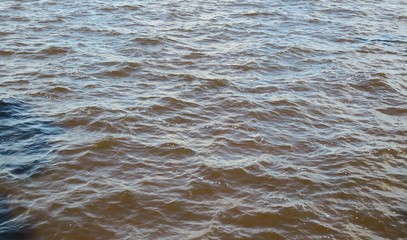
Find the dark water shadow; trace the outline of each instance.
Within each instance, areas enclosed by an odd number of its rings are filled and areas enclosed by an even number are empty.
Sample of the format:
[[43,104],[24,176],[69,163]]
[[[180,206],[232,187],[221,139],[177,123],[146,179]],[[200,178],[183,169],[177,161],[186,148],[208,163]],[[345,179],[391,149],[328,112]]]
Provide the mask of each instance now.
[[52,136],[62,133],[61,128],[47,121],[36,115],[34,111],[26,104],[15,99],[1,99],[0,104],[0,177],[8,177],[20,179],[25,179],[37,173],[43,166],[45,162],[47,162],[52,151],[52,146],[48,143],[48,139]]
[[34,232],[26,215],[21,212],[15,204],[10,204],[10,199],[13,199],[13,195],[7,193],[11,192],[9,188],[14,185],[18,181],[24,181],[41,172],[42,169],[46,167],[46,163],[51,161],[52,147],[48,142],[51,136],[62,133],[62,129],[48,121],[35,114],[34,110],[30,108],[27,103],[11,98],[0,99],[0,240],[17,239],[32,239]]
[[30,239],[34,236],[34,232],[26,222],[18,219],[20,216],[16,215],[9,205],[6,195],[0,195],[0,240],[26,240]]

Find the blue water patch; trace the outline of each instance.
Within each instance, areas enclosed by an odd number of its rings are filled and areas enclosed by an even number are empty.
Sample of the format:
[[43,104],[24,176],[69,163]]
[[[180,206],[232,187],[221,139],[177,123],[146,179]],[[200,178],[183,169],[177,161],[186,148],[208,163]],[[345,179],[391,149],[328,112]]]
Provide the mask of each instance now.
[[45,162],[49,161],[50,155],[52,152],[52,148],[48,141],[50,137],[61,133],[61,129],[42,117],[37,115],[34,110],[30,108],[28,104],[12,98],[9,98],[0,100],[0,177],[9,176],[16,178],[24,178],[29,177],[38,172]]

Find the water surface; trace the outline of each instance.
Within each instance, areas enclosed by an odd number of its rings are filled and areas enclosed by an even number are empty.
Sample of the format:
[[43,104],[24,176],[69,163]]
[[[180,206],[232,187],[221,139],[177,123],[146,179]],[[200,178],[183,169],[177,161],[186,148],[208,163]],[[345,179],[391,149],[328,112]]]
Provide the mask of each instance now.
[[404,0],[333,1],[313,0],[270,1],[154,1],[2,0],[0,7],[0,237],[36,239],[350,239],[407,239],[407,18]]

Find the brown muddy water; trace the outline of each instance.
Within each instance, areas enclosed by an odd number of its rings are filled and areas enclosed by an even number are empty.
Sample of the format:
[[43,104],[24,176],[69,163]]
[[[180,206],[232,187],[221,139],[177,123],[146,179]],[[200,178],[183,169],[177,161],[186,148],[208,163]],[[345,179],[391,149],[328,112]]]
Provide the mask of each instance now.
[[179,0],[159,1],[0,0],[0,239],[293,239],[407,239],[407,14],[405,0],[330,1],[326,0],[226,1]]

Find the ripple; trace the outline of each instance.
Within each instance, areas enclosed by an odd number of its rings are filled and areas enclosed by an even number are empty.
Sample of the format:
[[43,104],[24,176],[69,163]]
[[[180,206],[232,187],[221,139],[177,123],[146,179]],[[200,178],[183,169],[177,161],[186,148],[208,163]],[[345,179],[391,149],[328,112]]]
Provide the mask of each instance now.
[[6,87],[11,86],[13,86],[18,85],[16,86],[22,85],[26,85],[30,84],[30,81],[26,80],[13,80],[11,81],[6,81],[2,83],[0,83],[0,86]]
[[140,37],[132,39],[132,41],[140,44],[141,45],[159,45],[163,43],[161,39],[149,37]]
[[207,58],[210,56],[206,54],[201,52],[192,52],[188,54],[183,56],[183,58],[188,59],[198,59]]
[[60,47],[52,46],[41,50],[39,53],[47,55],[54,55],[65,54],[71,51],[69,48],[65,47]]
[[51,91],[53,92],[60,93],[67,93],[74,92],[70,89],[65,87],[60,86],[56,86],[58,87],[54,87]]
[[164,103],[166,103],[165,104],[177,109],[183,109],[189,107],[199,107],[199,105],[190,101],[186,101],[179,99],[171,97],[164,97],[159,100]]
[[229,80],[225,79],[204,79],[200,82],[202,83],[198,85],[197,90],[214,89],[218,89],[222,88],[229,87],[232,85]]
[[389,92],[394,92],[395,90],[389,85],[384,81],[380,79],[374,78],[376,79],[371,79],[359,82],[359,83],[354,84],[350,84],[350,86],[356,89],[363,91],[374,93],[379,92],[384,92],[382,91]]
[[253,11],[249,11],[243,14],[245,16],[254,17],[263,16],[267,17],[269,16],[273,16],[273,14],[268,12],[263,12]]
[[105,149],[108,149],[117,147],[122,145],[124,139],[114,138],[110,138],[112,137],[108,138],[102,139],[95,143],[93,145],[91,149],[95,151],[101,151]]
[[0,50],[0,56],[10,56],[15,54],[15,52],[14,51],[6,50]]
[[110,70],[104,71],[93,75],[96,77],[127,77],[131,75],[135,70],[139,69],[142,65],[136,62],[127,62],[123,63],[119,62],[105,62],[101,64],[107,66],[111,69]]
[[258,87],[244,89],[244,91],[249,93],[256,94],[264,94],[276,92],[280,89],[279,88],[275,86],[256,86]]
[[197,153],[191,149],[173,142],[167,142],[169,143],[164,143],[159,146],[155,147],[150,147],[148,148],[148,152],[154,156],[166,157],[178,159],[179,158],[184,158],[193,156]]
[[1,31],[0,29],[0,36],[5,36],[13,34],[12,32],[6,31]]
[[52,99],[56,100],[60,99],[59,95],[52,93],[40,91],[41,92],[30,93],[30,96],[35,97],[50,99]]
[[394,116],[406,116],[407,114],[407,108],[396,108],[390,107],[392,108],[378,109],[376,110],[387,115]]

